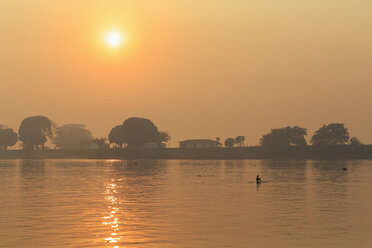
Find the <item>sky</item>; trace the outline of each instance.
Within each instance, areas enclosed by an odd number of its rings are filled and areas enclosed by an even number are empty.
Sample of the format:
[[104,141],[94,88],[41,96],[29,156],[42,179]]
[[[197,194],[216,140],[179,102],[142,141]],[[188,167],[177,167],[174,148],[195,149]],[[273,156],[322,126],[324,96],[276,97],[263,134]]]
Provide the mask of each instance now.
[[[114,126],[133,116],[149,118],[162,130],[168,131],[172,138],[171,146],[177,146],[180,140],[192,138],[224,138],[244,135],[248,145],[256,145],[262,135],[272,128],[297,125],[308,128],[308,139],[321,125],[333,122],[345,123],[352,136],[357,136],[365,143],[372,143],[372,66],[372,0],[315,0],[309,1],[287,0],[197,0],[131,0],[82,0],[78,1],[22,0],[0,0],[0,123],[18,130],[21,121],[28,116],[45,115],[58,125],[73,123],[85,124],[96,137],[105,137]],[[116,30],[123,35],[123,42],[119,47],[111,48],[104,42],[104,34],[110,30]]]

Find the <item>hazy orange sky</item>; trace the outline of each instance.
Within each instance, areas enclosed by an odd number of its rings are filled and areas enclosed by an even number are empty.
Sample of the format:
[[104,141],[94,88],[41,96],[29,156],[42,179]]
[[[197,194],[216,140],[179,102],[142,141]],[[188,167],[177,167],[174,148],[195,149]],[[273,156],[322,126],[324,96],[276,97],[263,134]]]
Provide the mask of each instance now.
[[[70,123],[86,124],[96,137],[106,136],[112,127],[133,116],[150,118],[162,130],[168,131],[173,138],[172,146],[176,145],[177,141],[188,138],[209,138],[245,135],[249,144],[257,144],[260,137],[272,128],[290,125],[298,125],[308,128],[310,137],[322,124],[333,122],[345,122],[352,135],[360,137],[363,143],[372,143],[372,0],[315,0],[309,1],[287,0],[224,0],[160,0],[139,1],[107,0],[67,0],[61,1],[39,0],[0,0],[0,123],[18,130],[19,124],[26,116],[45,115],[59,125]],[[104,32],[114,28],[124,33],[127,42],[116,49],[108,48],[102,40]]]

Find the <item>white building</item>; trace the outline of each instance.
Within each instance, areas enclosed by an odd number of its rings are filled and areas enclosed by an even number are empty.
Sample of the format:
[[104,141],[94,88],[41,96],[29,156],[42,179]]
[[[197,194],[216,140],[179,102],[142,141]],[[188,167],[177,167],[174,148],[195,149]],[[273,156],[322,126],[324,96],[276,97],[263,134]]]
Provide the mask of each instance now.
[[221,146],[221,143],[214,140],[206,139],[194,139],[190,140],[186,140],[179,142],[180,146],[180,148],[213,148]]

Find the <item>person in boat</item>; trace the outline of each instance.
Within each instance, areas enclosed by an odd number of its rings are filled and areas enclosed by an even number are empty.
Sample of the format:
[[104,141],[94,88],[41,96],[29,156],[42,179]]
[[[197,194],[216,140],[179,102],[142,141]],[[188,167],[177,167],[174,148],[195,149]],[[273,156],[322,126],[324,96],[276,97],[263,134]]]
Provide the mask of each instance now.
[[256,177],[256,183],[258,184],[262,182],[262,180],[258,174]]

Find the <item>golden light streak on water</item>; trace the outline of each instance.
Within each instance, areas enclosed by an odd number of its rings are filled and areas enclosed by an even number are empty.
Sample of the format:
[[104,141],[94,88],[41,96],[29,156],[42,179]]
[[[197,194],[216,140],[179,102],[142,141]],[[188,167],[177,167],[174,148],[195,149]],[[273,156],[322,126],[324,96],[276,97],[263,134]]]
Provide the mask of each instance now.
[[[105,197],[108,202],[108,204],[106,212],[106,216],[102,217],[106,220],[110,220],[112,221],[108,222],[105,221],[101,223],[106,226],[109,225],[111,226],[111,233],[107,234],[110,236],[104,239],[106,243],[117,243],[121,241],[121,237],[117,235],[119,231],[120,230],[118,217],[116,215],[119,210],[120,209],[116,206],[118,205],[117,199],[114,194],[118,194],[116,190],[117,184],[113,183],[107,183],[105,188],[105,192],[106,196]],[[114,247],[118,247],[120,246],[116,246]]]

